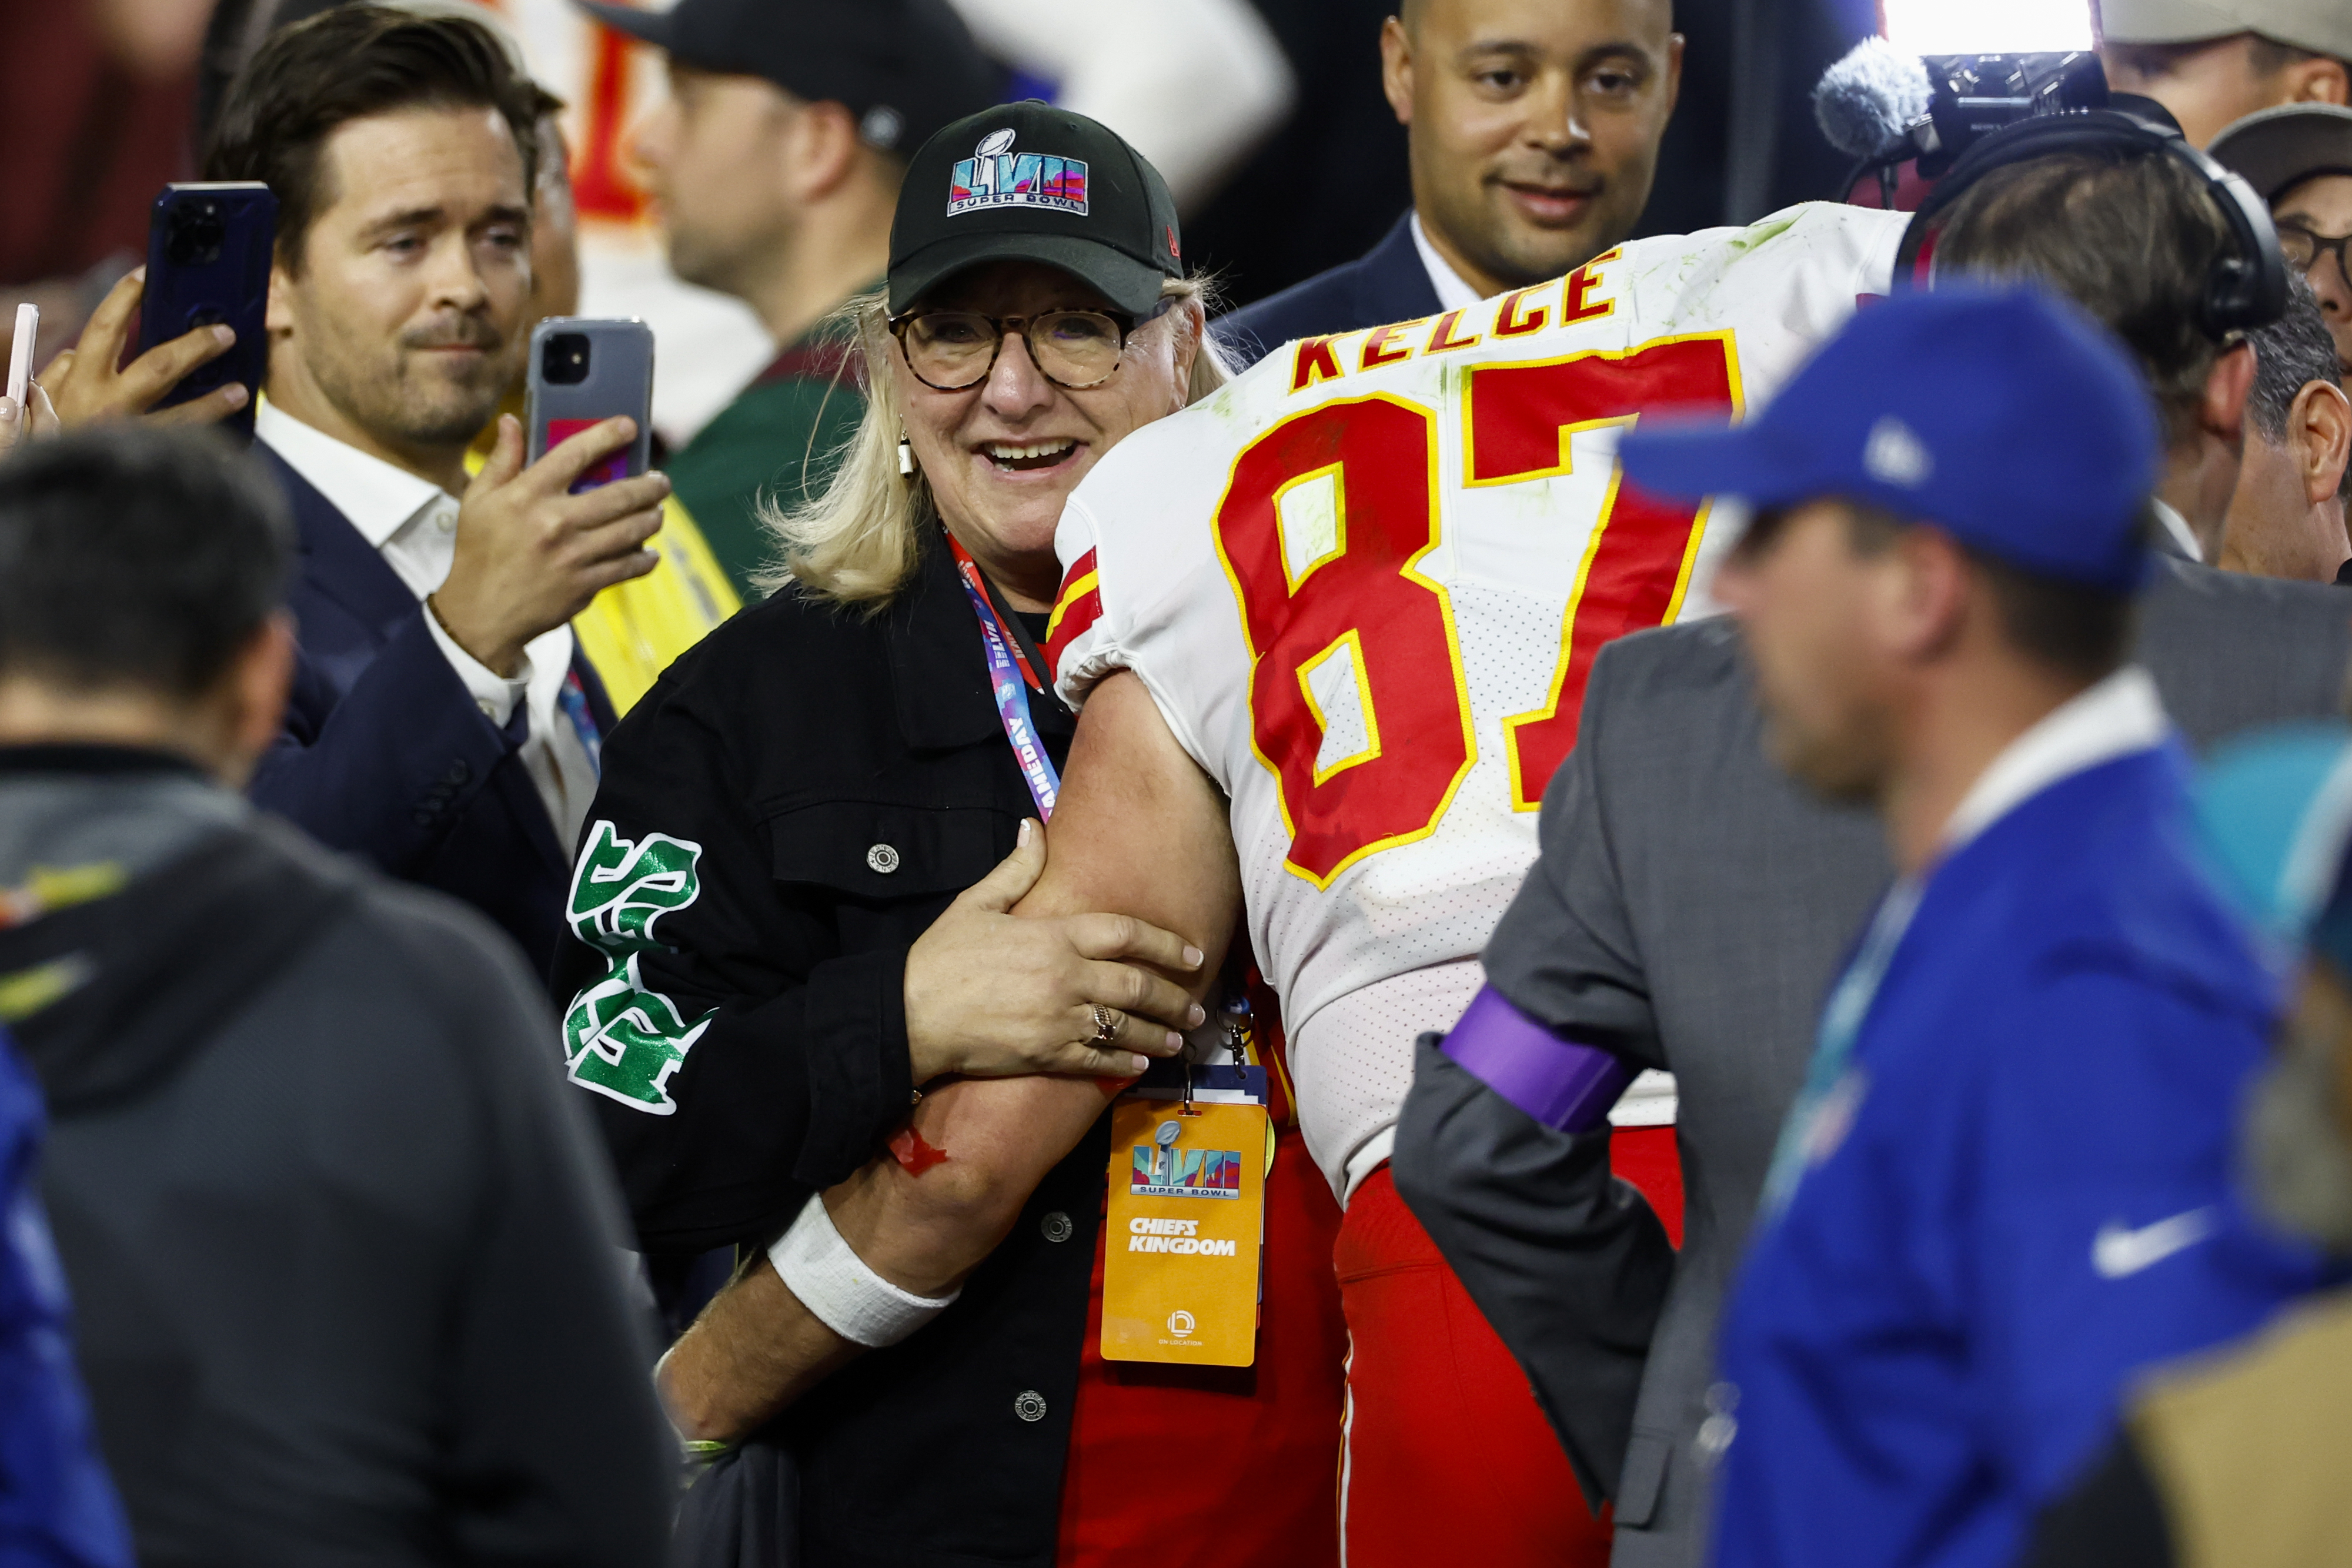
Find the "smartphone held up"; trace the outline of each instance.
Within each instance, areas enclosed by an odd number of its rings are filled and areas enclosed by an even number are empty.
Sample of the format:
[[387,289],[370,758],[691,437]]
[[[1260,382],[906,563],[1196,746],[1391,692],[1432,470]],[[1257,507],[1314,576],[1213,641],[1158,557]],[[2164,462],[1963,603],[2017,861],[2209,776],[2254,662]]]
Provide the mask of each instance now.
[[137,352],[142,354],[199,329],[226,324],[236,335],[229,350],[188,372],[156,406],[168,407],[193,401],[233,382],[244,384],[248,399],[223,423],[250,438],[256,403],[267,369],[266,318],[278,203],[266,184],[257,182],[169,183],[153,204]]
[[636,434],[631,444],[583,473],[570,489],[577,493],[647,472],[650,466],[654,340],[651,329],[639,319],[563,317],[543,319],[533,331],[527,375],[526,414],[529,461],[534,462],[572,435],[615,416],[626,415],[635,423]]

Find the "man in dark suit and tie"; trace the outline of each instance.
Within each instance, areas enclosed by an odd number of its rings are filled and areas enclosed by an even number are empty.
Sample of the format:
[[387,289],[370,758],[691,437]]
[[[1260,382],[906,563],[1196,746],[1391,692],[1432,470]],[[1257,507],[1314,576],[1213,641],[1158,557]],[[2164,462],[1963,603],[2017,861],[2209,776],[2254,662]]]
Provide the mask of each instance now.
[[576,480],[635,437],[629,419],[605,420],[524,467],[520,427],[509,417],[482,473],[468,483],[465,452],[520,371],[530,323],[530,197],[543,98],[480,24],[358,4],[287,27],[262,46],[233,85],[206,157],[207,178],[264,180],[280,202],[269,309],[270,357],[256,448],[289,497],[299,530],[299,577],[290,594],[302,651],[283,733],[255,775],[250,794],[326,844],[473,904],[508,931],[543,974],[560,934],[572,847],[596,782],[598,747],[614,715],[567,622],[603,586],[646,572],[667,479],[653,474],[571,494]]
[[1408,132],[1413,206],[1370,253],[1221,319],[1215,334],[1232,357],[1249,364],[1286,341],[1434,316],[1509,289],[1536,285],[1575,269],[1629,236],[1648,199],[1662,136],[1676,99],[1684,39],[1673,31],[1671,0],[1575,0],[1535,6],[1511,0],[1403,0],[1381,32],[1384,92]]
[[[1393,1155],[1397,1186],[1528,1374],[1588,1488],[1613,1500],[1617,1568],[1693,1568],[1703,1560],[1711,1460],[1737,1427],[1736,1395],[1713,1384],[1715,1325],[1746,1239],[1783,1115],[1803,1081],[1824,998],[1892,868],[1873,817],[1807,799],[1766,760],[1753,680],[1731,625],[1706,619],[1619,639],[1594,660],[1576,746],[1545,794],[1540,857],[1484,954],[1489,988],[1562,1049],[1674,1073],[1685,1200],[1684,1246],[1674,1254],[1635,1192],[1609,1179],[1607,1124],[1575,1126],[1548,1113],[1540,1075],[1459,1059],[1469,1040],[1423,1037]],[[2173,154],[2144,145],[2016,161],[1990,171],[1953,206],[1937,239],[1936,274],[2038,278],[2109,323],[2181,322],[2185,329],[2131,337],[2169,434],[2154,539],[2217,538],[2234,486],[2254,351],[2239,334],[2194,329],[2210,267],[2234,251],[2212,198]],[[2352,648],[2351,619],[2333,588],[2252,578],[2193,565],[2186,549],[2160,562],[2141,603],[2134,659],[2150,672],[2173,725],[2200,748],[2243,728],[2336,711]],[[2179,254],[2105,245],[2095,235],[2169,236]]]

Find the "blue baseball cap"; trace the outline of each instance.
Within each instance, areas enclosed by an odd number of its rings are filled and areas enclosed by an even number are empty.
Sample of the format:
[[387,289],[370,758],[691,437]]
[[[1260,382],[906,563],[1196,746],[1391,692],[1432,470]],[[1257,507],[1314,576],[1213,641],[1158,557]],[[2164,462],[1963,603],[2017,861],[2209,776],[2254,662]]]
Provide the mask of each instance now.
[[1837,496],[1937,526],[1963,543],[2033,573],[2123,593],[2137,588],[2147,566],[2144,519],[2161,451],[2157,416],[2137,369],[2123,349],[2076,307],[2037,289],[1958,287],[1905,293],[1864,308],[1757,414],[1740,425],[1645,423],[1624,435],[1618,452],[1628,479],[1664,497],[1735,496],[1764,507]]

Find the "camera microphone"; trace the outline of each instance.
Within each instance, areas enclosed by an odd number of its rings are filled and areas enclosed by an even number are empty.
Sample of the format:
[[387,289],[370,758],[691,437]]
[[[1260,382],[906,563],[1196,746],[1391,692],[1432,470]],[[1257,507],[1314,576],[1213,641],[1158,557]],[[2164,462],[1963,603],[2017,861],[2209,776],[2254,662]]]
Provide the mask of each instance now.
[[1883,38],[1870,37],[1829,68],[1813,92],[1817,123],[1831,145],[1858,161],[1840,194],[1865,174],[1876,170],[1885,204],[1893,204],[1895,166],[1916,157],[1917,176],[1932,182],[1979,141],[2019,120],[2106,107],[2109,94],[2098,59],[2090,50],[2011,54],[1909,56]]
[[1934,85],[1920,57],[1905,53],[1882,37],[1868,37],[1826,71],[1812,94],[1816,121],[1831,145],[1852,158],[1872,162],[1906,144],[1909,127],[1929,112]]

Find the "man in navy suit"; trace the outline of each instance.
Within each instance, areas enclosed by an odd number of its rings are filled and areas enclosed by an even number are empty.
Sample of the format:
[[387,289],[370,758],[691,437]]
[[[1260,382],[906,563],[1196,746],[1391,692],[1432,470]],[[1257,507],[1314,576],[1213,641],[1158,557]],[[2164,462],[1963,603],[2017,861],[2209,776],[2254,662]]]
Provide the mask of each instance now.
[[1507,290],[1542,283],[1581,266],[1630,235],[1648,199],[1662,135],[1676,99],[1683,48],[1668,0],[1405,0],[1382,30],[1383,90],[1408,132],[1412,207],[1370,253],[1222,319],[1216,335],[1230,355],[1250,363],[1286,341],[1437,315]]
[[358,4],[289,26],[263,45],[233,85],[206,158],[207,178],[265,180],[280,202],[268,323],[272,343],[256,448],[289,498],[299,533],[299,577],[289,596],[302,650],[283,733],[255,775],[250,794],[326,844],[472,903],[514,936],[543,974],[560,932],[571,852],[596,780],[600,740],[614,716],[567,623],[603,586],[646,572],[667,479],[654,474],[571,492],[635,434],[625,417],[578,433],[526,468],[520,425],[503,419],[495,453],[469,484],[464,457],[527,352],[534,130],[546,101],[480,24]]

